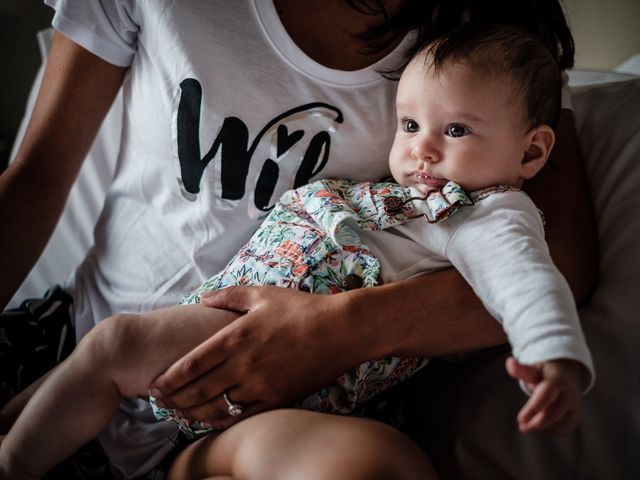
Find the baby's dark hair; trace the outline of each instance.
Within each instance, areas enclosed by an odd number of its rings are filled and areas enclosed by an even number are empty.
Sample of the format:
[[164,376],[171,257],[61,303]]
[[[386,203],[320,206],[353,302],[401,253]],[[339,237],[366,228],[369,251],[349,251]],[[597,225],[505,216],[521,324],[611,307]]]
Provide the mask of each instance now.
[[419,50],[416,56],[424,56],[437,74],[448,64],[460,62],[466,63],[486,75],[506,76],[513,86],[513,91],[504,93],[513,95],[513,101],[523,101],[525,108],[525,122],[528,129],[544,123],[554,128],[560,111],[561,101],[562,76],[559,66],[553,55],[536,35],[514,27],[466,24],[434,40]]

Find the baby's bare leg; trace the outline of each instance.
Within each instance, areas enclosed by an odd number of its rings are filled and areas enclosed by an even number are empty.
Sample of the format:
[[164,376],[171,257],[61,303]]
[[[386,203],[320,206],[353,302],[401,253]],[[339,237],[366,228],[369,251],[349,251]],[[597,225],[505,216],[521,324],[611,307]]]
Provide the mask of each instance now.
[[348,479],[353,480],[366,479],[429,480],[438,478],[429,461],[417,445],[395,429],[381,423],[363,419],[299,410],[284,409],[262,413],[244,420],[218,435],[205,437],[186,448],[176,459],[169,473],[169,480],[180,480],[198,478],[221,478],[225,476],[232,478],[255,479],[276,478],[280,480],[311,478],[318,480]]
[[7,403],[0,411],[0,434],[6,435],[21,412],[26,404],[46,378],[53,370],[46,373],[27,387],[27,388],[20,392]]
[[57,367],[34,394],[0,446],[0,478],[22,479],[40,478],[50,469],[104,429],[117,409],[122,396],[146,396],[149,384],[175,361],[235,319],[237,314],[196,305],[186,305],[156,311],[141,315],[118,315],[100,322],[79,344],[70,357]]

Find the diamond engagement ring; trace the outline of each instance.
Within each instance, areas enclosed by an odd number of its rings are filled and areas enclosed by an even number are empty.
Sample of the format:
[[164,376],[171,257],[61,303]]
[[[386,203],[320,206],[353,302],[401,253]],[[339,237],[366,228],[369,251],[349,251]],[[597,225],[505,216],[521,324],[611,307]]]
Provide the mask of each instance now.
[[243,412],[243,406],[239,404],[231,402],[227,394],[225,393],[224,392],[223,397],[228,407],[227,411],[230,416],[235,417],[240,416]]

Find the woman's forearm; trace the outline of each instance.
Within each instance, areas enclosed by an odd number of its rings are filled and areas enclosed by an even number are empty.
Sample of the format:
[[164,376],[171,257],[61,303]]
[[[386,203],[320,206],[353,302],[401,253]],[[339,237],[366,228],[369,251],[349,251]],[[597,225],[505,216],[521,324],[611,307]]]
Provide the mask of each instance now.
[[[179,360],[149,387],[159,389],[171,403],[164,403],[176,408],[192,408],[203,403],[203,387],[210,399],[219,394],[218,387],[231,388],[238,399],[255,400],[261,409],[291,404],[333,382],[342,374],[369,360],[391,355],[420,357],[468,351],[504,343],[505,339],[499,324],[486,313],[471,290],[455,270],[447,270],[421,277],[377,287],[359,289],[330,295],[317,295],[275,286],[233,286],[211,292],[200,299],[205,306],[244,312],[238,319]],[[207,402],[213,416],[217,402]],[[203,377],[207,379],[205,388],[198,384]]]
[[14,161],[0,178],[0,222],[2,229],[0,240],[0,269],[4,278],[0,284],[0,308],[6,304],[40,255],[56,225],[76,176],[102,122],[120,87],[126,69],[109,64],[56,32],[41,87],[23,142]]
[[357,356],[363,359],[376,358],[387,355],[412,356],[432,356],[471,351],[506,343],[506,337],[500,325],[484,308],[482,303],[459,273],[452,268],[423,276],[374,288],[354,290],[337,296],[344,313],[344,321],[348,323],[341,331],[353,334],[353,345],[364,350]]

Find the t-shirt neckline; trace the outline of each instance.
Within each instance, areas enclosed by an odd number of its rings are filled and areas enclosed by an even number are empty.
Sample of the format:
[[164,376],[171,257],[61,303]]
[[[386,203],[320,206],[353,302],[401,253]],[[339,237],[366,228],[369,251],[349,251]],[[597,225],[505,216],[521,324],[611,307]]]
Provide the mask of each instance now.
[[314,78],[327,83],[350,86],[380,81],[384,78],[380,72],[386,70],[395,69],[402,65],[403,55],[414,37],[413,33],[409,32],[401,42],[388,55],[371,65],[362,69],[351,71],[332,69],[321,64],[312,59],[301,49],[295,43],[289,35],[281,21],[272,0],[253,0],[259,22],[265,34],[278,54],[295,69]]

